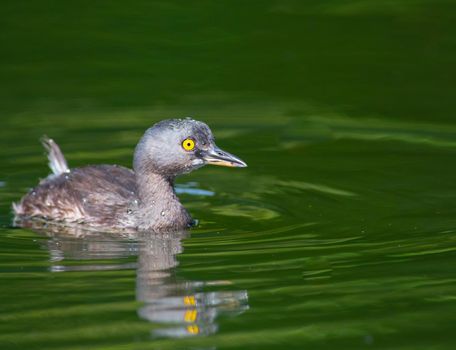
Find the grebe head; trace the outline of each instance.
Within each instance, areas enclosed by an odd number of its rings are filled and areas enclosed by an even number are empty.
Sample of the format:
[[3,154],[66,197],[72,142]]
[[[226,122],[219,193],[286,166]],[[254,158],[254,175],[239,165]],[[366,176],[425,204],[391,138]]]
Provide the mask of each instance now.
[[134,158],[134,168],[135,172],[160,174],[167,177],[172,177],[189,172],[206,164],[211,164],[232,167],[245,167],[248,165],[237,157],[217,147],[212,133],[210,129],[205,123],[188,118],[184,119],[172,119],[162,121],[154,125],[146,131],[136,148]]

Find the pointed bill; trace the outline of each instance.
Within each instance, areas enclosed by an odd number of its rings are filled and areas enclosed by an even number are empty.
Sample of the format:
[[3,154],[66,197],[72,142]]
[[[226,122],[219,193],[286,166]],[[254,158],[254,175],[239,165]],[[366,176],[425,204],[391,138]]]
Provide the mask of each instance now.
[[222,150],[216,146],[214,148],[203,153],[202,157],[207,164],[222,166],[233,167],[247,167],[247,164],[239,158],[234,155]]

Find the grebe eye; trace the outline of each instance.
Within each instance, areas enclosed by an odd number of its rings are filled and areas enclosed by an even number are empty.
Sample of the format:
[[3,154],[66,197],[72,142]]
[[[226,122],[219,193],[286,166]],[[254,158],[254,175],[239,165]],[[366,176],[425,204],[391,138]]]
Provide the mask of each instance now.
[[193,139],[187,138],[182,142],[182,146],[186,151],[190,151],[194,149],[195,147],[195,143]]

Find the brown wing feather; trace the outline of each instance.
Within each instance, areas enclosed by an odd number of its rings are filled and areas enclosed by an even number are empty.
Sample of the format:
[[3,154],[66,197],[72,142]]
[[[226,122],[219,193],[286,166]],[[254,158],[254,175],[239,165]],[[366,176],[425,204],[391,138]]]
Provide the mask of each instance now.
[[78,223],[84,223],[96,226],[128,226],[133,225],[129,215],[127,215],[128,209],[137,198],[135,176],[131,170],[120,166],[101,165],[72,169],[70,173],[48,177],[23,197],[20,203],[13,206],[16,215],[30,217],[40,217],[46,219]]

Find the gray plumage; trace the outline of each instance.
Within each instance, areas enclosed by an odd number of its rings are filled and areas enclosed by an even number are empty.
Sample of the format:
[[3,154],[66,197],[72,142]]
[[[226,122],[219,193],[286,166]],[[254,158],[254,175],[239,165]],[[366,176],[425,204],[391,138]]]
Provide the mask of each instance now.
[[[238,158],[221,150],[215,145],[211,130],[205,123],[186,118],[161,121],[147,130],[137,145],[134,153],[133,170],[115,165],[96,165],[70,169],[58,145],[51,139],[43,137],[42,142],[48,153],[49,165],[53,173],[43,180],[17,203],[13,203],[13,210],[16,216],[16,222],[27,220],[48,220],[65,225],[83,225],[95,230],[110,231],[149,231],[171,231],[184,229],[192,225],[192,219],[180,202],[173,189],[174,178],[209,163],[219,165],[243,167],[247,165]],[[183,142],[190,139],[194,142],[194,149],[184,149]]]

